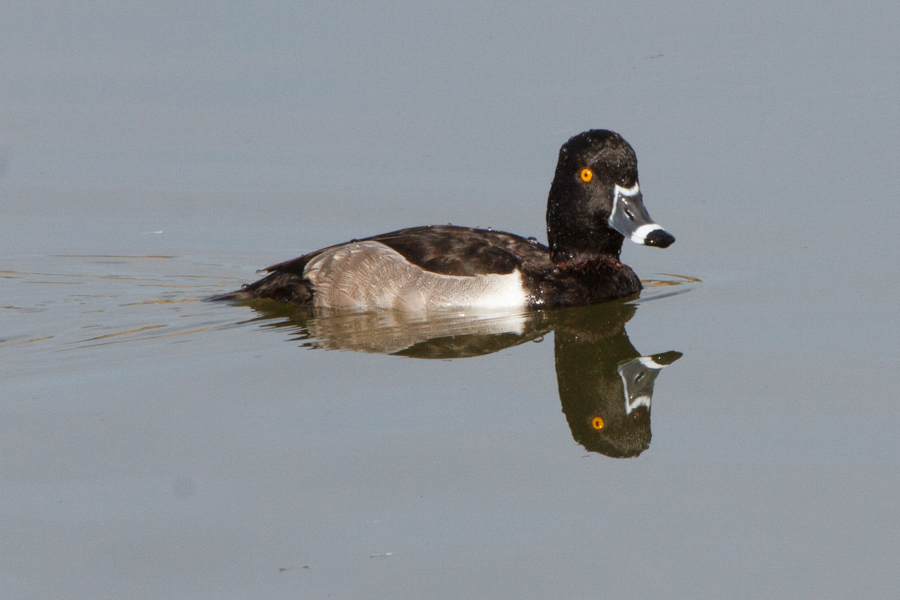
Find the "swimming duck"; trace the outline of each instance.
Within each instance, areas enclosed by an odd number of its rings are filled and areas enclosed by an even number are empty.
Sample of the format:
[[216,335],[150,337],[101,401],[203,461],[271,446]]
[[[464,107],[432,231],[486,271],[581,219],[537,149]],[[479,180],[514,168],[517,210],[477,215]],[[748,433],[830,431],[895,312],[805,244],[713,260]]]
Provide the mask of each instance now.
[[407,311],[465,308],[486,309],[546,308],[594,304],[636,295],[643,287],[632,269],[618,260],[625,237],[638,244],[666,248],[676,239],[650,218],[640,192],[635,151],[619,134],[606,130],[591,130],[570,138],[561,148],[549,194],[546,218],[548,245],[506,232],[448,225],[413,227],[328,247],[264,269],[268,276],[235,292],[216,296],[216,301],[264,298],[310,306],[361,310],[388,309]]

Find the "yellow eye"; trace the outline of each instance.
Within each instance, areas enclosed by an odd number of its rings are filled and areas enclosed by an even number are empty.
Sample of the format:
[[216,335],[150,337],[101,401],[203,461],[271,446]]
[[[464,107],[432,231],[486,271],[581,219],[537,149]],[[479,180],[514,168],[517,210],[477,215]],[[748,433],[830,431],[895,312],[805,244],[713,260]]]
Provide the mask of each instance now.
[[[599,417],[594,417],[592,421],[592,427],[596,430],[602,430],[605,424],[602,418],[598,416]],[[585,171],[589,171],[587,172],[590,173],[590,171],[586,169]]]
[[581,180],[586,183],[591,181],[593,177],[593,173],[589,168],[584,168],[580,174]]

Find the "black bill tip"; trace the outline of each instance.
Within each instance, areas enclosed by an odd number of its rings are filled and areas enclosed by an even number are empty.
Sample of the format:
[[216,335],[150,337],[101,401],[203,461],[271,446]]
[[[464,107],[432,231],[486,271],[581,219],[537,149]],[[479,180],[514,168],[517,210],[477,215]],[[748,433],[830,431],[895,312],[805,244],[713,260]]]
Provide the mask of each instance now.
[[646,235],[644,241],[644,245],[657,247],[661,248],[665,248],[671,245],[675,240],[674,236],[673,236],[663,229],[655,229]]

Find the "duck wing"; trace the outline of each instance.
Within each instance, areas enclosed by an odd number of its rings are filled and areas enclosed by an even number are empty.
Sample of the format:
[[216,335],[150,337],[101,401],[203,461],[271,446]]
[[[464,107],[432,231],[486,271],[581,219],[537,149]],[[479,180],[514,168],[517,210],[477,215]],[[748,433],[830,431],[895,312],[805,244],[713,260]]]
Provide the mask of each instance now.
[[[382,234],[355,241],[373,241],[381,243],[396,251],[411,263],[431,272],[445,275],[468,276],[491,274],[508,274],[526,264],[550,264],[549,249],[542,244],[505,232],[447,225],[415,227]],[[318,255],[344,245],[337,244],[267,268],[268,273],[291,273],[302,276],[307,264]]]

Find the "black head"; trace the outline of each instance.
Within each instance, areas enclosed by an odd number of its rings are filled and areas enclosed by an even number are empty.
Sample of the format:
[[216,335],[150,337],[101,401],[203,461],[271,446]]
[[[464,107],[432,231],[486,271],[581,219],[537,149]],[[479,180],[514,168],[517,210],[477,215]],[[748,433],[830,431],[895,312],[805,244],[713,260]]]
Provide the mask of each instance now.
[[548,240],[554,262],[565,262],[581,255],[603,254],[618,257],[625,236],[639,244],[668,247],[675,239],[651,220],[643,204],[638,182],[637,161],[634,150],[619,134],[606,130],[591,130],[573,137],[562,146],[548,201],[547,222]]

